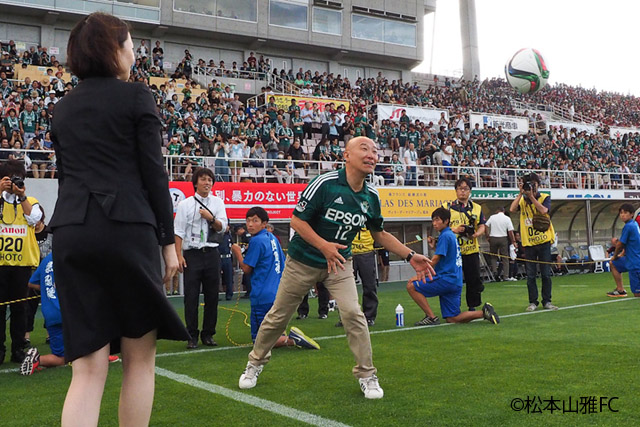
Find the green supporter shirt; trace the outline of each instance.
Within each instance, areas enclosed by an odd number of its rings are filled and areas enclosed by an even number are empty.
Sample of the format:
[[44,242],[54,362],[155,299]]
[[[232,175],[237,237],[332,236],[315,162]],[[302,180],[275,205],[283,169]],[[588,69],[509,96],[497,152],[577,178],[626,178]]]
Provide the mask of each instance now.
[[[383,231],[383,218],[381,214],[379,195],[376,190],[366,183],[361,191],[356,192],[351,189],[346,180],[346,168],[326,173],[315,178],[304,190],[293,214],[310,225],[319,236],[328,241],[343,244],[348,248],[339,250],[340,254],[346,259],[351,257],[351,245],[353,240],[363,226],[374,232]],[[327,269],[327,262],[321,252],[306,242],[296,233],[289,244],[288,253],[291,258],[311,267]]]

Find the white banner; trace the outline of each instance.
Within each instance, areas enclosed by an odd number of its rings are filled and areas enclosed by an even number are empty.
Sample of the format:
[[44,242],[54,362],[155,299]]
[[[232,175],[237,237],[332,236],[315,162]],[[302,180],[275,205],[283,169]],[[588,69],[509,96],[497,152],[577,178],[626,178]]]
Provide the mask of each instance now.
[[622,200],[626,200],[625,191],[621,190],[595,189],[550,189],[552,200],[562,200],[585,199],[601,199]]
[[526,117],[522,117],[499,115],[492,115],[477,113],[469,113],[470,119],[470,127],[471,131],[475,128],[475,124],[479,124],[481,129],[485,124],[497,129],[500,125],[503,131],[518,134],[527,133],[529,128],[529,121]]
[[625,134],[629,133],[633,133],[640,132],[640,129],[636,128],[616,127],[611,127],[609,128],[610,132],[610,137],[613,138],[622,138]]
[[575,128],[579,131],[585,131],[592,134],[596,134],[596,129],[595,125],[590,125],[579,123],[569,122],[547,121],[547,130],[551,129],[552,125],[559,129],[561,125],[565,129],[569,129]]
[[449,116],[448,111],[444,110],[429,109],[425,108],[402,105],[384,104],[377,104],[378,114],[378,120],[385,120],[389,119],[393,121],[398,122],[401,116],[402,111],[406,111],[407,116],[409,117],[412,123],[416,120],[419,120],[424,123],[433,122],[436,126],[443,112],[447,121],[449,120]]

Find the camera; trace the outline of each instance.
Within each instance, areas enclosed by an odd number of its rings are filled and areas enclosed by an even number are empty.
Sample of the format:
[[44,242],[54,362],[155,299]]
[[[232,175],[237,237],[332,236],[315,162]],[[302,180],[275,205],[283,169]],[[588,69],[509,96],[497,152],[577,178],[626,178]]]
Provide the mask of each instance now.
[[24,179],[21,177],[16,175],[12,175],[10,179],[13,185],[14,185],[18,188],[24,188]]
[[460,234],[465,237],[469,238],[473,237],[472,236],[475,232],[475,227],[472,225],[464,225],[464,231],[461,233]]
[[536,174],[532,172],[522,177],[522,189],[525,191],[532,191],[533,187],[533,184],[539,184],[540,180]]

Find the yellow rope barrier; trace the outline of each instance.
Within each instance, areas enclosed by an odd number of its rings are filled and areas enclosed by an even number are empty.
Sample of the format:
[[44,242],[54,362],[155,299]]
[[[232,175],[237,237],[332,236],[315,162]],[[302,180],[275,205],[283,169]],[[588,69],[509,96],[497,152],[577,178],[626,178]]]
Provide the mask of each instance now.
[[[244,317],[243,322],[245,326],[249,327],[251,326],[248,320],[249,315],[243,311],[237,309],[239,303],[240,297],[240,293],[239,291],[237,296],[235,304],[233,308],[229,308],[220,306],[218,307],[224,310],[231,311],[231,314],[228,319],[225,325],[225,334],[227,339],[232,345],[241,347],[242,346],[247,346],[252,344],[250,343],[243,344],[235,342],[231,337],[229,331],[229,327],[232,319],[235,313],[241,313]],[[202,306],[205,304],[201,303],[200,305]]]
[[598,262],[603,262],[601,261],[595,261],[575,260],[578,261],[573,263],[565,262],[558,262],[550,261],[552,262],[530,260],[523,258],[517,258],[513,259],[509,256],[482,251],[478,251],[483,254],[503,258],[507,258],[511,260],[525,262],[535,263],[539,264],[562,265],[579,265],[594,264]]
[[8,305],[12,304],[26,301],[34,299],[40,298],[40,295],[35,295],[37,296],[33,296],[15,300],[11,301],[4,302],[0,302],[0,306]]

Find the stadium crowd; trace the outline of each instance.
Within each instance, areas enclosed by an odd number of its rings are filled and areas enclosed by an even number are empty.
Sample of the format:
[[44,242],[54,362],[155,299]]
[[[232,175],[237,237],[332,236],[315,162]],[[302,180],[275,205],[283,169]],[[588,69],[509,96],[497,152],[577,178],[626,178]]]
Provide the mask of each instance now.
[[[557,84],[526,98],[529,103],[561,105],[573,112],[601,122],[599,132],[593,134],[575,129],[546,129],[542,115],[515,111],[511,100],[526,100],[502,79],[463,81],[434,77],[434,84],[425,86],[386,79],[380,72],[376,77],[358,78],[352,83],[348,78],[326,72],[274,69],[268,58],[251,53],[241,65],[194,58],[187,49],[171,74],[164,70],[164,53],[159,40],[151,50],[143,40],[136,50],[136,61],[131,71],[131,80],[148,83],[151,77],[167,78],[165,85],[150,84],[165,128],[165,153],[174,157],[167,165],[173,179],[188,179],[195,165],[213,166],[217,175],[224,180],[241,180],[242,167],[264,168],[279,182],[291,182],[304,178],[312,160],[322,161],[322,168],[335,168],[342,157],[342,142],[354,136],[365,135],[376,141],[382,151],[376,182],[390,184],[416,183],[417,175],[424,175],[424,184],[435,183],[435,177],[452,178],[465,175],[481,186],[514,186],[515,169],[543,169],[551,171],[542,176],[543,184],[573,188],[615,188],[631,179],[624,174],[640,172],[640,133],[631,133],[610,139],[607,126],[640,126],[638,114],[639,98]],[[0,65],[1,148],[14,151],[0,151],[0,159],[24,158],[34,177],[55,176],[55,162],[48,131],[56,102],[77,84],[77,78],[63,81],[64,67],[40,45],[18,53],[14,42],[3,43]],[[224,86],[216,77],[249,77],[252,73],[272,73],[298,87],[301,95],[348,100],[351,106],[349,112],[337,104],[327,104],[325,111],[313,102],[301,108],[293,101],[287,110],[279,108],[270,96],[274,93],[265,81],[263,106],[257,106],[254,98],[245,104],[230,85]],[[449,110],[449,118],[429,123],[413,122],[405,115],[397,122],[377,120],[375,103],[387,103]],[[516,136],[500,128],[480,127],[468,128],[468,111],[528,116],[531,125],[528,133]],[[14,80],[16,69],[38,64],[49,68],[42,80]],[[204,92],[192,78],[195,69],[215,79]],[[583,172],[607,172],[602,176]],[[208,163],[202,156],[216,157]],[[24,149],[44,151],[24,153]],[[175,82],[186,78],[182,86]],[[456,170],[444,166],[459,166]]]

